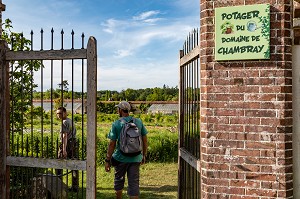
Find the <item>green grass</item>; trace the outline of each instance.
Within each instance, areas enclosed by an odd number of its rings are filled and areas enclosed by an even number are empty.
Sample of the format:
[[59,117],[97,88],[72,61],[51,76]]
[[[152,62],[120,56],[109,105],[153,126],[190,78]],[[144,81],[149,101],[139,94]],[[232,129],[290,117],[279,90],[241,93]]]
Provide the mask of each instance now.
[[[146,163],[140,167],[140,199],[173,199],[177,198],[177,192],[178,188],[177,183],[177,163]],[[114,182],[114,169],[112,168],[111,172],[105,172],[104,165],[97,166],[96,190],[97,188],[96,198],[101,199],[115,199]],[[86,192],[86,179],[84,179],[83,186],[78,193],[78,194],[79,198],[85,198]],[[127,192],[127,180],[126,178],[123,194],[123,199],[128,199]],[[76,198],[77,194],[72,192],[68,192],[68,198]],[[64,181],[70,188],[71,184],[71,175],[68,175],[68,181],[64,180]],[[79,174],[81,183],[81,171]]]
[[[147,164],[140,166],[140,197],[141,199],[145,198],[150,199],[172,199],[177,198],[177,163],[147,163]],[[113,188],[114,170],[108,173],[104,171],[104,166],[97,167],[97,198],[114,199],[115,195]],[[126,191],[127,184],[125,184],[125,188],[123,194],[124,199],[128,198]]]

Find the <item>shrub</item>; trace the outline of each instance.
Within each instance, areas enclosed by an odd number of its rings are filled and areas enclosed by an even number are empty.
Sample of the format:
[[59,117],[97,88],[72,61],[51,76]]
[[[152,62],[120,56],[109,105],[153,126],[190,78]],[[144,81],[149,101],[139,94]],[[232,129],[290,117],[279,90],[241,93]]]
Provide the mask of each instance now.
[[177,147],[178,145],[178,137],[176,134],[168,133],[163,133],[159,134],[155,134],[154,136],[149,136],[148,141],[148,145],[149,145],[148,149],[147,160],[153,162],[173,162],[177,161],[178,151]]

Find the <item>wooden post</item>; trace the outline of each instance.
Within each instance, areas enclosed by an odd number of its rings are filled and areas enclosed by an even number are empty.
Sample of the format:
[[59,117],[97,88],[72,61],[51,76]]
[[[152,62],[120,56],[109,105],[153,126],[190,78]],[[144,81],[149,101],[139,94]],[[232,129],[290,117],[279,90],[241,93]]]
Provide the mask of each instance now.
[[0,117],[0,198],[3,199],[10,198],[8,197],[9,191],[9,171],[6,162],[6,156],[8,155],[9,151],[9,68],[8,63],[5,58],[6,51],[8,48],[6,42],[2,40],[0,40],[0,108],[1,112]]
[[97,84],[97,45],[95,37],[90,37],[88,42],[87,49],[87,167],[86,194],[86,198],[93,199],[97,198],[96,197],[96,157],[96,149],[97,117],[96,106]]
[[[6,164],[6,157],[9,153],[9,68],[8,63],[5,58],[8,47],[6,41],[0,40],[0,108],[1,112],[0,117],[0,198],[4,199],[9,198],[9,168]],[[2,11],[5,11],[5,6],[2,2],[2,0],[0,0],[0,24],[2,24]],[[2,25],[0,25],[0,39],[2,35]]]
[[[180,154],[179,152],[182,145],[183,147],[183,138],[182,140],[183,134],[183,126],[184,122],[183,111],[183,107],[182,102],[183,104],[182,97],[182,75],[183,71],[181,65],[179,67],[179,103],[179,130],[178,135],[179,139],[178,140],[178,166],[179,164],[178,171],[178,185],[177,198],[180,198],[181,196],[180,194],[182,190],[182,185],[183,183],[181,182],[182,176],[183,167],[183,163],[179,155]],[[180,60],[184,55],[184,54],[183,50],[180,50],[179,53],[179,62],[180,64]]]
[[[5,6],[6,5],[2,4],[2,0],[0,0],[0,24],[2,24],[2,15],[2,11],[5,11]],[[0,38],[2,34],[2,25],[0,27]]]

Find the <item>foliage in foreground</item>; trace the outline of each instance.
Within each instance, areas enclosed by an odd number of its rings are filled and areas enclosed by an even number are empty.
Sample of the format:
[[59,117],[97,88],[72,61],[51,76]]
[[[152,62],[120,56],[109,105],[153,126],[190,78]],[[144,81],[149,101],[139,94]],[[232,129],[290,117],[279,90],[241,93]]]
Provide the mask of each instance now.
[[[33,74],[44,66],[41,61],[37,60],[23,60],[21,61],[15,61],[10,63],[10,67],[9,74],[10,79],[9,83],[10,89],[10,106],[11,110],[10,119],[10,127],[19,132],[22,130],[23,120],[28,119],[28,115],[23,113],[29,110],[30,105],[32,100],[32,92],[38,85],[34,83]],[[15,32],[11,29],[13,29],[12,23],[10,19],[6,19],[2,25],[3,29],[2,30],[1,39],[5,40],[9,46],[11,51],[29,51],[32,46],[32,42],[24,37],[22,33]]]

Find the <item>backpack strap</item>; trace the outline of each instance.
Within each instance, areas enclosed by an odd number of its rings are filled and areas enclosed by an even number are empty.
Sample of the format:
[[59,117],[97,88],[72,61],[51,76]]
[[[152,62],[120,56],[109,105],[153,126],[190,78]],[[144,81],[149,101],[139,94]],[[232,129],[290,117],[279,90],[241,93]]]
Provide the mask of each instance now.
[[131,119],[134,124],[136,124],[136,120],[133,116],[132,119]]
[[128,122],[123,118],[120,118],[119,121],[124,123],[124,124]]
[[133,117],[132,116],[131,120],[130,120],[127,122],[124,118],[120,118],[119,121],[123,122],[125,125],[127,123],[132,121],[135,125],[136,123],[135,124],[136,119]]

